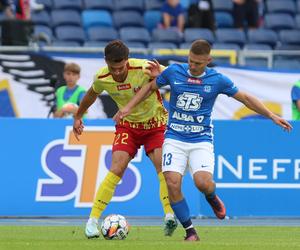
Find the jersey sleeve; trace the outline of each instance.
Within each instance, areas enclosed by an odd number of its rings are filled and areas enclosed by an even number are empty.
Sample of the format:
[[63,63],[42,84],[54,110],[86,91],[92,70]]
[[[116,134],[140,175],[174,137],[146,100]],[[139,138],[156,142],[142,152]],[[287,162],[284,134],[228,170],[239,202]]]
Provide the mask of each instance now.
[[298,86],[294,86],[292,89],[291,95],[293,103],[294,102],[296,102],[296,101],[300,100],[300,88]]
[[101,80],[97,77],[99,76],[101,72],[97,72],[94,77],[93,80],[92,87],[95,92],[99,94],[103,91],[102,85],[101,84]]
[[159,88],[165,86],[170,85],[170,75],[172,75],[173,69],[172,65],[164,69],[162,73],[156,78],[156,83],[158,87]]
[[228,95],[226,96],[231,96],[235,95],[238,91],[238,89],[231,80],[227,77],[223,75],[221,75],[222,88],[221,93]]

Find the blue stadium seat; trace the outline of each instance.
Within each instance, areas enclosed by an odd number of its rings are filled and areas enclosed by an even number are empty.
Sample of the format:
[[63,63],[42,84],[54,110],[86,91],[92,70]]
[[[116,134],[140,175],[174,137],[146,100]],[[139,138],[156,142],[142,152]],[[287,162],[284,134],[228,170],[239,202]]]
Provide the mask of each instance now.
[[275,1],[269,0],[266,2],[267,12],[268,13],[285,13],[293,15],[296,13],[296,5],[295,1],[291,0],[277,0]]
[[43,4],[45,9],[47,10],[51,10],[53,6],[53,4],[52,0],[36,0],[37,3]]
[[34,24],[42,25],[46,25],[48,26],[52,23],[51,22],[50,16],[47,11],[40,11],[38,12],[32,12],[31,16],[31,20],[35,23]]
[[146,28],[150,31],[154,30],[153,29],[158,27],[158,25],[161,21],[161,12],[158,10],[148,10],[144,12],[144,23]]
[[214,43],[212,47],[213,49],[226,50],[235,50],[237,51],[241,49],[239,45],[235,43]]
[[266,44],[274,48],[277,43],[278,39],[277,33],[275,31],[268,29],[258,29],[256,30],[249,30],[248,33],[248,39],[249,43],[264,44]]
[[167,42],[151,42],[148,44],[148,48],[151,49],[176,49],[178,48],[176,44],[175,43]]
[[297,12],[300,13],[300,0],[298,0],[297,3]]
[[114,11],[113,14],[113,20],[115,27],[120,28],[128,26],[144,27],[144,21],[143,17],[139,12],[135,11],[127,11],[123,10],[125,11]]
[[292,16],[288,14],[272,13],[267,13],[264,18],[265,22],[264,24],[265,28],[277,30],[286,29],[293,29],[296,27],[295,22]]
[[297,29],[300,29],[300,14],[297,14],[295,18],[296,26]]
[[180,3],[184,9],[188,9],[189,5],[190,7],[191,1],[189,0],[180,0]]
[[115,0],[116,11],[117,10],[126,10],[139,11],[140,13],[144,12],[144,1],[142,0],[125,0],[127,1],[121,0]]
[[245,58],[245,66],[251,67],[254,68],[267,68],[268,66],[268,60],[265,58]]
[[53,47],[79,47],[82,45],[78,42],[74,41],[63,41],[55,40],[57,41],[53,41],[52,44]]
[[90,27],[97,26],[112,27],[113,25],[112,17],[110,13],[111,12],[109,12],[105,10],[94,10],[88,9],[90,10],[84,10],[82,13],[82,20],[83,26],[86,30],[87,29]]
[[34,28],[34,35],[36,35],[41,34],[41,33],[46,35],[51,40],[53,40],[53,33],[51,28],[48,27],[50,26],[40,25],[35,25]]
[[118,33],[117,30],[112,27],[95,27],[95,26],[87,29],[87,33],[89,40],[94,41],[104,41],[106,42],[120,38]]
[[276,48],[276,50],[289,50],[298,51],[296,50],[300,51],[300,45],[288,44],[279,44]]
[[107,42],[95,41],[87,41],[84,43],[84,47],[99,47],[104,48],[107,44]]
[[124,27],[119,30],[121,40],[122,40],[126,42],[140,42],[146,45],[147,44],[151,41],[151,37],[149,32],[146,28],[140,27]]
[[129,47],[127,48],[133,49],[131,48],[145,49],[146,47],[146,45],[144,43],[140,42],[125,42],[125,44]]
[[106,10],[110,12],[114,11],[115,8],[114,3],[112,0],[84,0],[84,3],[85,9],[97,9]]
[[177,44],[181,43],[182,39],[181,35],[175,30],[173,29],[161,29],[157,28],[152,31],[152,37],[154,42],[169,42]]
[[231,13],[233,9],[233,4],[232,0],[214,0],[212,1],[213,3],[214,11],[224,11],[229,12]]
[[189,43],[194,41],[198,39],[203,39],[207,40],[210,44],[214,43],[215,40],[213,32],[211,30],[203,28],[186,28],[184,31],[184,41]]
[[160,10],[163,4],[163,1],[161,0],[146,0],[145,3],[145,11],[150,10]]
[[232,43],[237,44],[241,47],[245,44],[246,40],[246,37],[244,32],[238,29],[229,28],[226,28],[222,29],[218,29],[216,32],[216,36],[218,43]]
[[181,43],[179,46],[180,49],[190,49],[192,43],[190,42],[183,42],[185,43]]
[[272,47],[271,46],[267,44],[251,43],[249,44],[245,44],[244,48],[242,49],[247,50],[261,50],[265,51],[266,50],[272,50]]
[[79,11],[83,10],[82,9],[82,5],[81,0],[51,0],[53,1],[54,9],[73,9]]
[[81,26],[81,17],[79,13],[77,11],[73,10],[53,10],[51,13],[52,27],[55,27],[61,25],[68,25]]
[[63,26],[59,26],[56,28],[55,29],[55,33],[57,40],[66,41],[74,41],[79,43],[82,44],[84,43],[86,39],[85,34],[83,28],[74,26],[70,26],[67,25]]
[[234,21],[232,15],[230,13],[222,11],[223,12],[220,11],[216,12],[215,13],[215,17],[217,28],[232,28],[234,25]]
[[300,31],[298,30],[281,30],[279,33],[280,40],[282,44],[296,45],[300,45]]
[[280,58],[275,58],[274,61],[273,67],[274,69],[283,70],[300,70],[300,61],[295,59],[291,59],[287,58],[288,59]]

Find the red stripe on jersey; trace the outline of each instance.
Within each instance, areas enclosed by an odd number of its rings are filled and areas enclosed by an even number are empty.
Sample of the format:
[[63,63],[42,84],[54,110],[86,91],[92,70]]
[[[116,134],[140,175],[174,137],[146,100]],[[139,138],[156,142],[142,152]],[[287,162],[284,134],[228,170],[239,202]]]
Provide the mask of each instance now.
[[110,71],[109,73],[103,75],[99,75],[98,78],[99,79],[105,78],[106,77],[110,75],[111,75]]

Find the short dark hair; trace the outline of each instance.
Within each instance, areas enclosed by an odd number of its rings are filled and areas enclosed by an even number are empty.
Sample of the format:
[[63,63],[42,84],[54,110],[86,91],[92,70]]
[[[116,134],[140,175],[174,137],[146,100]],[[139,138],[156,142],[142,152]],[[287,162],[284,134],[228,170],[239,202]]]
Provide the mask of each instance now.
[[211,50],[211,45],[205,40],[197,40],[192,43],[190,51],[194,54],[199,55],[209,55]]
[[123,61],[128,59],[129,51],[128,47],[120,40],[114,40],[110,42],[109,42],[105,48],[104,55],[105,53],[105,59],[110,62],[115,62],[115,63]]

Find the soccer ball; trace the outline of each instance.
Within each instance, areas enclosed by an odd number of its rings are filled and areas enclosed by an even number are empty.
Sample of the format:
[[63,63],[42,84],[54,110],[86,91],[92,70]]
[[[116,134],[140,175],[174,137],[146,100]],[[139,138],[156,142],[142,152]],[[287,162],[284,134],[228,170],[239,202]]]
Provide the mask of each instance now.
[[119,240],[124,240],[127,236],[129,232],[129,225],[127,221],[124,216],[117,214],[111,214],[106,217],[103,221],[101,225],[101,232],[104,238],[108,240],[116,239]]

